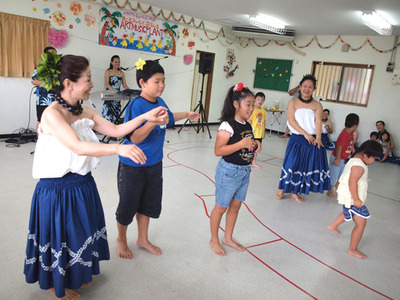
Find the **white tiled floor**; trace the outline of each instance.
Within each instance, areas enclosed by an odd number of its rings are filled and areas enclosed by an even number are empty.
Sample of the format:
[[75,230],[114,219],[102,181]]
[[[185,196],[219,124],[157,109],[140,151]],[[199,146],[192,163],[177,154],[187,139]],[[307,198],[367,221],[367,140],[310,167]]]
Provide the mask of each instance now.
[[[204,132],[197,133],[187,127],[179,134],[174,130],[168,130],[164,151],[164,187],[163,210],[160,219],[150,221],[150,240],[163,249],[162,256],[154,256],[136,246],[136,224],[132,223],[128,230],[129,244],[135,256],[131,261],[117,258],[115,249],[116,227],[114,214],[118,201],[116,181],[117,156],[103,157],[101,166],[93,172],[103,203],[108,230],[111,260],[101,263],[101,274],[94,277],[91,287],[80,291],[83,299],[336,299],[367,299],[400,298],[400,196],[398,190],[400,183],[400,169],[398,165],[376,163],[369,168],[370,181],[367,205],[371,214],[359,249],[369,256],[366,260],[357,259],[346,254],[353,224],[343,223],[340,236],[325,229],[341,210],[336,201],[321,194],[310,194],[301,205],[288,198],[279,201],[274,198],[277,188],[284,151],[288,140],[279,138],[274,133],[263,141],[263,151],[258,155],[262,170],[253,170],[246,202],[240,212],[234,235],[248,250],[243,253],[227,247],[227,257],[217,257],[209,247],[209,214],[214,204],[214,173],[218,158],[214,155],[213,150],[216,133],[215,126],[211,126],[212,139]],[[23,264],[31,196],[36,183],[31,176],[33,142],[17,148],[10,148],[0,143],[1,170],[0,175],[1,194],[0,229],[0,299],[52,299],[48,293],[39,289],[37,284],[26,284],[23,273]]]

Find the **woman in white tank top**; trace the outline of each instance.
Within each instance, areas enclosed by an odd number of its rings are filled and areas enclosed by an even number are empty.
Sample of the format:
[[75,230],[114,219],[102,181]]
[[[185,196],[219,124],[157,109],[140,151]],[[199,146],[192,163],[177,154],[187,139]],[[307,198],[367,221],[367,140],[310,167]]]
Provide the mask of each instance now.
[[104,119],[88,106],[81,105],[81,100],[88,100],[93,85],[88,61],[85,57],[69,55],[61,56],[55,53],[48,53],[43,56],[37,72],[38,78],[44,82],[44,87],[57,91],[54,102],[46,108],[42,116],[34,161],[33,174],[35,178],[39,178],[32,200],[24,272],[28,283],[38,282],[41,289],[49,290],[53,297],[75,299],[79,297],[75,289],[89,285],[93,275],[100,274],[99,261],[110,259],[104,215],[97,188],[90,172],[99,165],[99,156],[117,154],[128,157],[137,162],[143,164],[147,158],[136,145],[100,144],[93,130],[110,136],[121,137],[131,132],[145,121],[163,122],[167,115],[166,109],[161,107],[140,116],[127,123],[116,125]]

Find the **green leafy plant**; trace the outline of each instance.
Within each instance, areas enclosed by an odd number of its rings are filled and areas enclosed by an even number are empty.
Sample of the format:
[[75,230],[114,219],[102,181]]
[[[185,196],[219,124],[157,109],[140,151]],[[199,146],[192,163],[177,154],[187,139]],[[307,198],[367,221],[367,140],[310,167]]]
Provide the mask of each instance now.
[[39,64],[37,68],[37,79],[42,81],[41,87],[44,87],[48,91],[52,90],[56,90],[60,83],[58,76],[60,72],[58,69],[61,63],[61,56],[55,52],[48,52],[41,55],[41,60],[39,60]]

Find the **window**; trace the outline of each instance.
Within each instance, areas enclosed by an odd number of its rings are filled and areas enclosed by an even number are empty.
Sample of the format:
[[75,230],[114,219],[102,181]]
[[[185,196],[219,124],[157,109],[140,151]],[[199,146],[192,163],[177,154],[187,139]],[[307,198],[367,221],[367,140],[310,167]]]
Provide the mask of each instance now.
[[334,63],[314,61],[312,67],[312,72],[317,80],[317,87],[314,93],[315,98],[323,99],[329,101],[346,104],[361,106],[367,106],[371,87],[375,65],[369,65],[349,64],[341,63]]

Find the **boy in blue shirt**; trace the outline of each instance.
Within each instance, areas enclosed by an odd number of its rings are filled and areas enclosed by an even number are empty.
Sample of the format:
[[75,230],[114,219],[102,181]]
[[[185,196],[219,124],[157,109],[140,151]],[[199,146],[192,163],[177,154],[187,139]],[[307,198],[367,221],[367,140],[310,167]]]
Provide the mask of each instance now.
[[159,247],[152,244],[148,239],[148,230],[150,218],[158,218],[161,212],[162,188],[162,169],[163,147],[167,127],[173,126],[176,121],[186,118],[196,122],[201,115],[194,112],[186,112],[172,113],[161,97],[165,87],[165,81],[164,70],[158,62],[149,60],[145,61],[140,59],[137,63],[137,82],[142,90],[141,94],[132,101],[127,107],[125,117],[125,123],[141,114],[162,105],[169,114],[162,122],[145,122],[125,138],[124,144],[135,144],[143,151],[147,158],[146,164],[142,165],[137,164],[131,160],[121,156],[118,171],[118,189],[120,198],[116,214],[118,234],[116,243],[118,255],[122,258],[132,258],[133,256],[127,244],[127,229],[136,214],[138,228],[137,247],[143,248],[156,255],[160,255],[162,251]]

